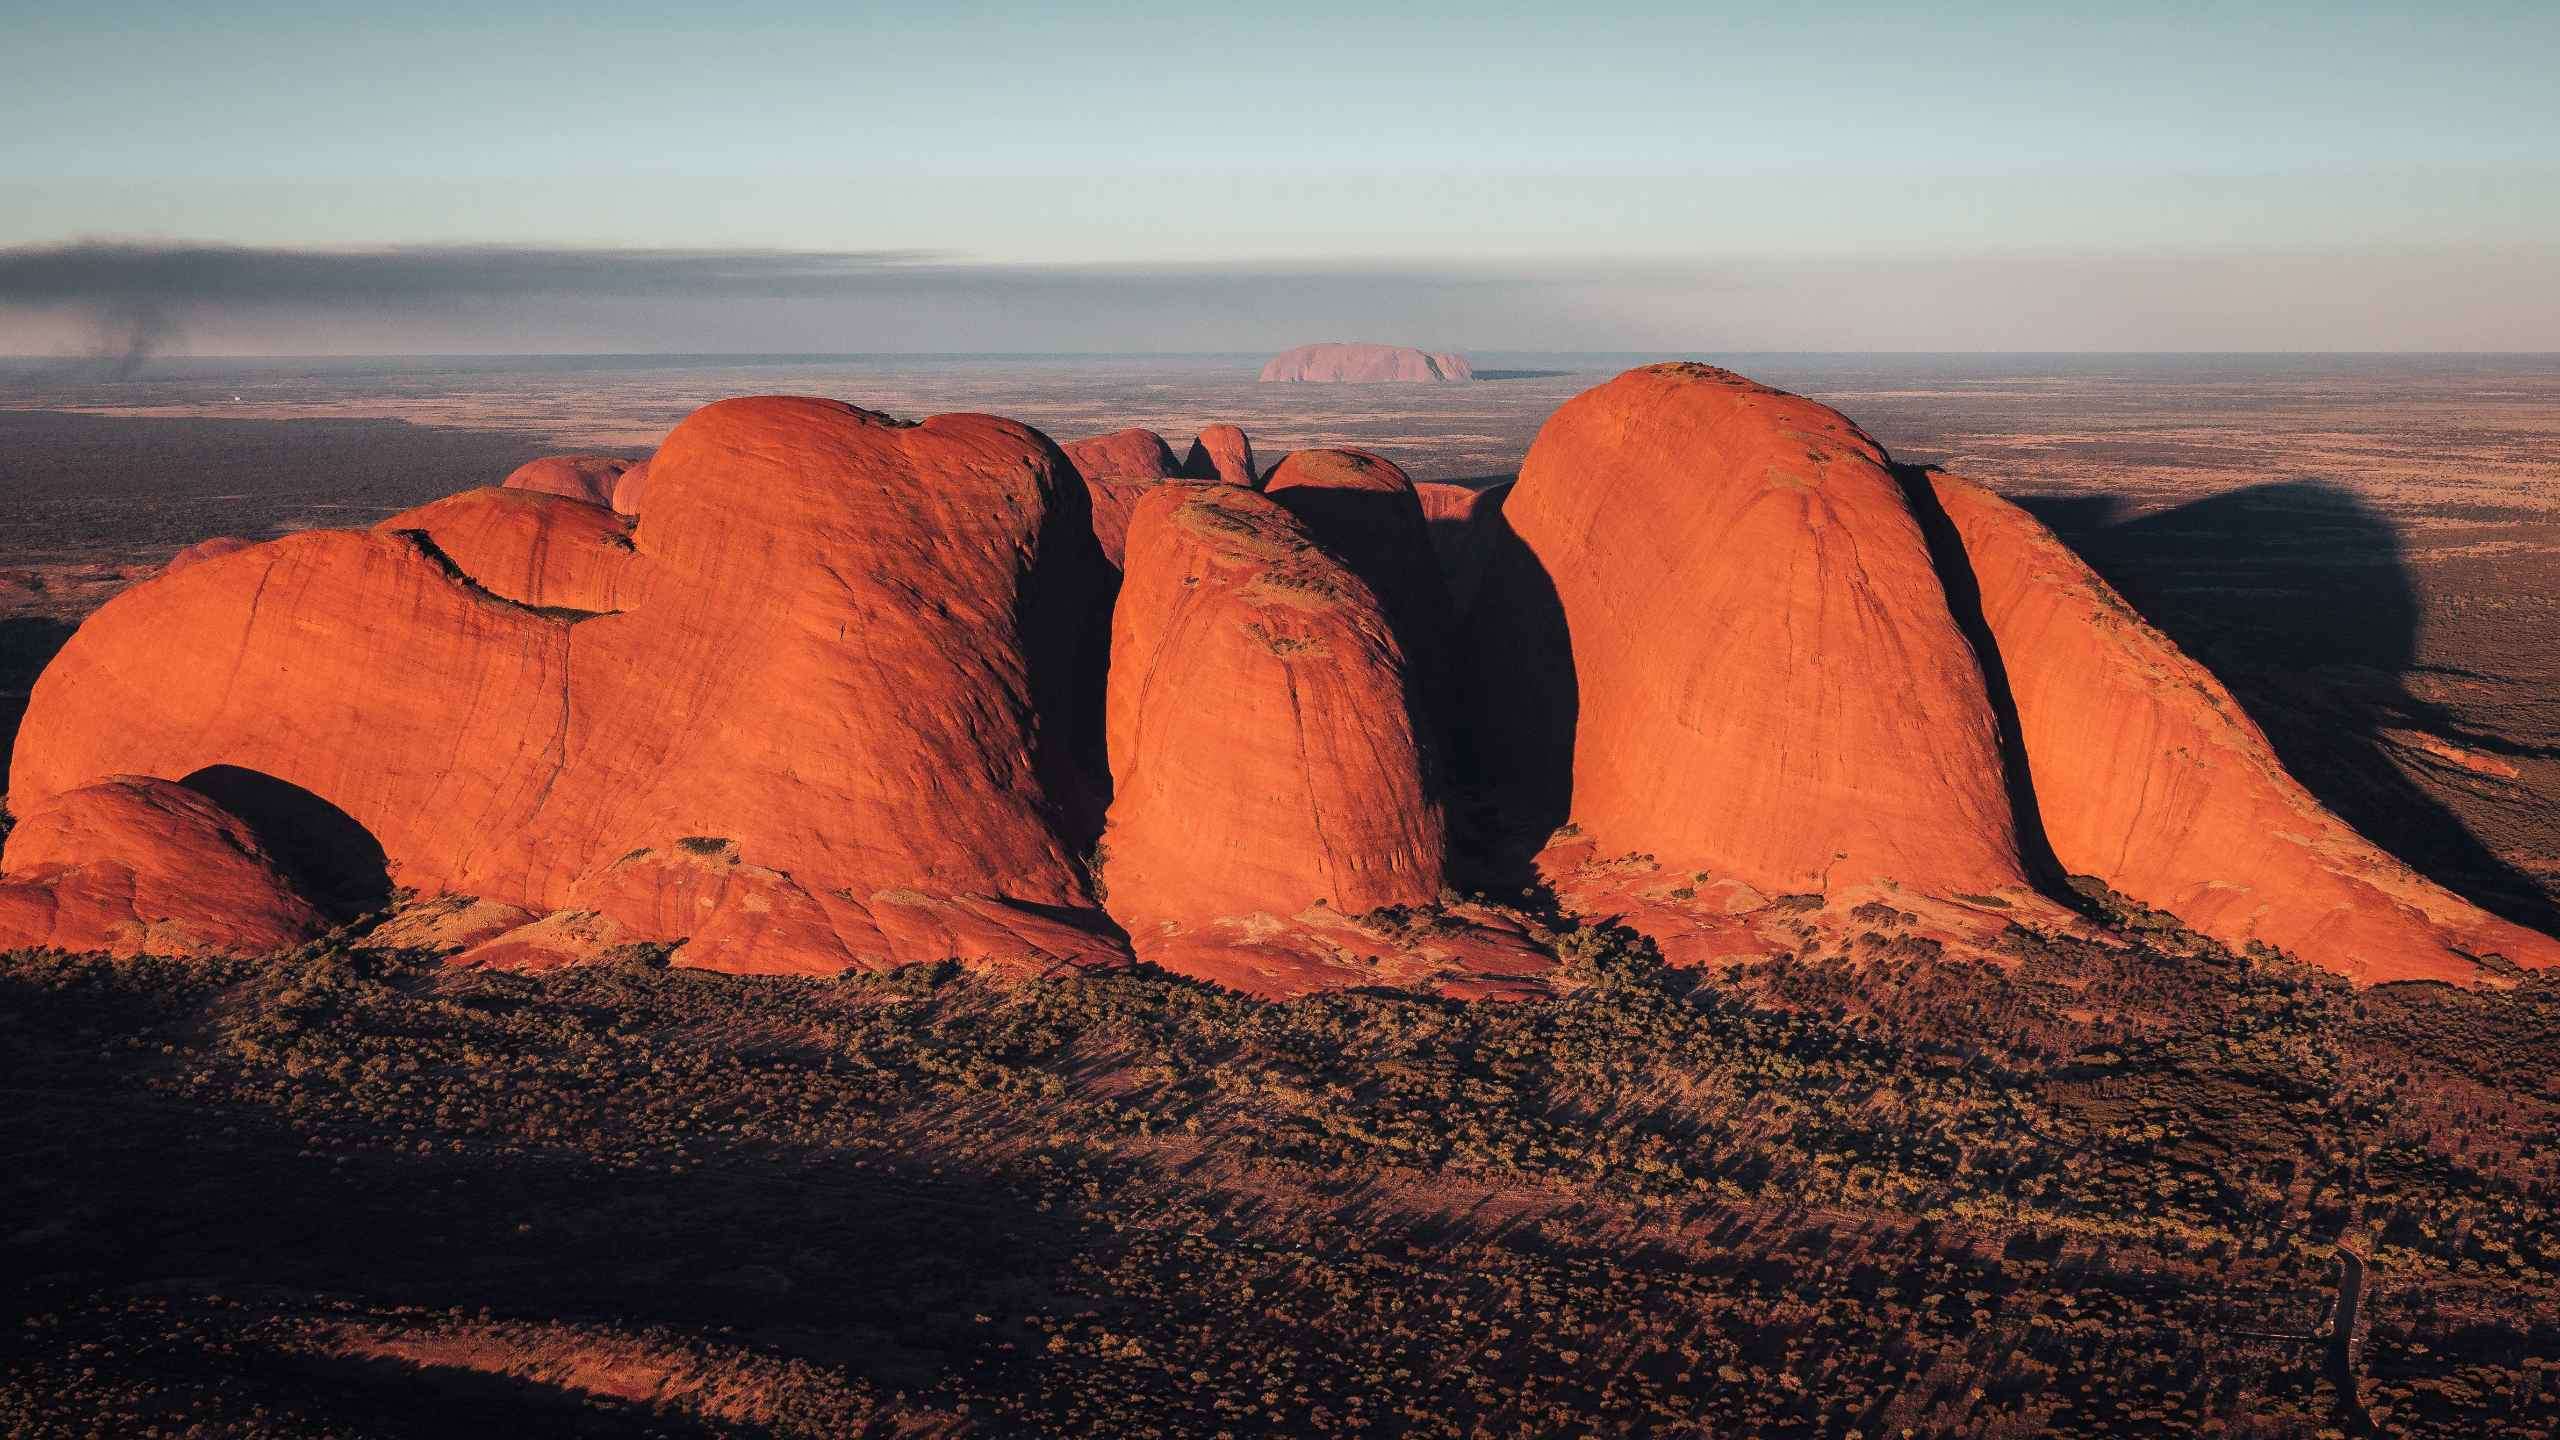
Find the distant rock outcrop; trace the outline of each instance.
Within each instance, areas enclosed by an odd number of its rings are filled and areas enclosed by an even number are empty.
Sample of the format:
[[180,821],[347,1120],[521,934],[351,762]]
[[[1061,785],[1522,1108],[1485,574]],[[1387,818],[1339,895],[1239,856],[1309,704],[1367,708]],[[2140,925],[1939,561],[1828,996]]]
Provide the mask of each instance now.
[[1310,344],[1283,352],[1267,363],[1259,377],[1262,382],[1339,383],[1466,382],[1474,379],[1474,370],[1464,357],[1453,353],[1429,352],[1410,347],[1356,342]]
[[323,931],[327,924],[242,819],[186,786],[142,776],[113,776],[54,796],[19,820],[0,856],[0,949],[28,947],[168,956],[212,954],[253,955],[287,948]]
[[1252,445],[1247,433],[1235,425],[1219,424],[1202,429],[1194,440],[1183,462],[1181,473],[1186,478],[1252,487],[1260,483]]
[[611,509],[620,479],[636,462],[620,457],[596,455],[571,455],[540,458],[520,466],[502,481],[501,488],[552,494]]
[[2417,876],[2322,807],[2283,767],[2263,735],[2220,682],[2151,626],[2040,522],[1978,485],[1939,471],[1926,480],[1960,542],[1997,657],[2016,716],[2037,822],[2058,863],[2234,945],[2263,941],[2369,982],[2416,979],[2477,980],[2487,955],[2535,968],[2560,964],[2560,942],[2493,917]]
[[196,564],[248,548],[257,542],[245,538],[230,536],[216,536],[192,544],[178,551],[163,565],[162,574],[176,573]]

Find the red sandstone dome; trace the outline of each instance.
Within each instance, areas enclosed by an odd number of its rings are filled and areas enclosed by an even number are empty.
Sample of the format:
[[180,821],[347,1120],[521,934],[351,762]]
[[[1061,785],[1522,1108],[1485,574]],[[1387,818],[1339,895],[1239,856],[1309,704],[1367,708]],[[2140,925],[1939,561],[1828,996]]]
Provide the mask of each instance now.
[[631,463],[616,480],[611,494],[610,505],[615,512],[627,516],[638,516],[646,491],[651,462],[647,458]]
[[323,931],[327,924],[241,819],[187,786],[142,776],[113,776],[63,793],[23,814],[0,856],[0,948],[37,947],[134,955],[260,954],[289,947]]
[[91,618],[38,683],[18,742],[10,804],[28,814],[104,774],[183,776],[217,765],[269,777],[346,816],[379,843],[395,879],[422,892],[469,892],[536,911],[595,909],[644,939],[685,940],[681,964],[822,969],[948,956],[1034,966],[1119,954],[1073,860],[1079,828],[1075,666],[1103,581],[1078,486],[1054,447],[1026,427],[987,416],[945,416],[910,426],[825,400],[727,401],[695,413],[660,449],[617,615],[539,609],[498,596],[420,531],[298,534],[134,587]]
[[1259,377],[1262,382],[1337,383],[1465,382],[1474,379],[1474,371],[1464,357],[1452,353],[1428,352],[1410,347],[1356,342],[1311,344],[1284,351],[1267,363]]
[[521,466],[504,478],[501,487],[557,495],[612,509],[618,481],[636,462],[620,457],[596,455],[570,455],[539,458]]
[[377,532],[420,532],[463,574],[496,596],[536,608],[602,612],[621,608],[623,587],[635,554],[626,520],[607,510],[559,495],[531,490],[484,487],[450,496],[377,523]]
[[1233,425],[1219,424],[1204,428],[1194,440],[1183,462],[1181,472],[1185,478],[1253,487],[1259,482],[1251,441],[1245,431]]
[[2284,770],[2264,737],[2221,683],[2155,630],[2041,523],[1972,482],[1932,471],[1928,486],[1958,535],[2016,714],[2037,816],[2057,862],[2236,946],[2259,940],[2370,982],[2407,979],[2476,980],[2485,972],[2477,957],[2497,956],[2530,968],[2560,965],[2560,941],[2495,918],[2416,876],[2321,806]]
[[1528,684],[1573,694],[1570,709],[1493,747],[1502,764],[1569,773],[1569,814],[1602,854],[1649,853],[1668,869],[1724,875],[1777,894],[1878,880],[1981,892],[2024,885],[1994,718],[1977,660],[1951,613],[1918,521],[1882,450],[1833,410],[1705,366],[1665,365],[1635,370],[1566,404],[1542,429],[1502,510],[1519,550],[1474,610],[1488,674],[1478,708],[1490,706],[1527,645],[1549,652]]
[[[1085,479],[1036,431],[986,415],[903,423],[827,400],[723,401],[687,418],[648,465],[645,516],[523,486],[468,491],[357,531],[200,545],[96,612],[37,681],[15,749],[8,805],[22,820],[0,858],[0,943],[171,954],[277,950],[406,886],[421,897],[384,929],[385,943],[455,951],[456,964],[541,968],[656,943],[690,966],[813,973],[948,958],[1027,972],[1140,957],[1265,995],[1380,982],[1472,995],[1534,992],[1550,964],[1519,917],[1448,900],[1440,724],[1452,690],[1472,698],[1458,747],[1482,793],[1557,835],[1536,864],[1567,908],[1624,917],[1688,963],[1760,957],[1802,938],[1781,894],[1883,898],[1951,937],[2049,913],[2064,871],[2093,876],[2235,945],[2260,940],[2361,980],[2483,980],[2560,963],[2560,943],[2493,918],[2408,872],[2305,795],[2229,696],[2026,515],[1955,477],[1902,470],[1837,413],[1707,366],[1634,370],[1559,410],[1506,494],[1421,486],[1365,451],[1300,451],[1249,485]],[[1449,638],[1448,585],[1479,575],[1464,664],[1434,665]],[[1251,477],[1239,431],[1208,470]]]
[[1115,792],[1103,845],[1109,902],[1141,959],[1261,994],[1287,994],[1386,977],[1481,985],[1479,970],[1531,974],[1544,966],[1525,944],[1476,940],[1436,952],[1400,949],[1356,922],[1378,907],[1431,905],[1444,885],[1445,824],[1411,706],[1404,654],[1376,598],[1278,503],[1236,486],[1158,488],[1138,504],[1113,636],[1108,735]]
[[1150,481],[1177,477],[1182,471],[1167,443],[1152,430],[1133,428],[1064,443],[1061,448],[1080,476],[1089,481]]

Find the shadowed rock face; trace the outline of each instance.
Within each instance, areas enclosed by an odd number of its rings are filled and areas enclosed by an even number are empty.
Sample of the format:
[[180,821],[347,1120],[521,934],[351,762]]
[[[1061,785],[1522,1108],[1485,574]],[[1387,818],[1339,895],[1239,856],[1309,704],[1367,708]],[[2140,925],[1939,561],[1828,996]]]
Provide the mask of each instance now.
[[1103,845],[1109,902],[1142,960],[1258,993],[1278,995],[1386,979],[1465,990],[1544,969],[1545,959],[1517,936],[1457,932],[1435,947],[1398,947],[1357,920],[1378,907],[1431,905],[1443,887],[1445,828],[1435,782],[1413,712],[1405,656],[1376,596],[1278,503],[1237,486],[1158,488],[1137,506],[1113,637],[1108,733],[1115,792]]
[[[1502,511],[1520,549],[1505,579],[1512,593],[1481,596],[1473,618],[1490,677],[1478,705],[1490,709],[1511,655],[1526,642],[1565,645],[1579,693],[1570,733],[1501,736],[1497,763],[1521,767],[1569,765],[1570,814],[1602,854],[1652,853],[1667,869],[1728,875],[1774,894],[1889,878],[1911,886],[1990,890],[2024,884],[1990,704],[1974,654],[1952,618],[1918,523],[1880,448],[1832,410],[1706,366],[1664,365],[1633,371],[1568,403],[1544,426]],[[1561,634],[1524,637],[1511,620],[1539,609],[1530,584],[1549,586]]]
[[1959,538],[2016,714],[2035,811],[2056,861],[2236,946],[2254,940],[2284,948],[2365,981],[2479,978],[2472,956],[2498,955],[2527,966],[2560,965],[2560,943],[2491,916],[2424,880],[2322,808],[2280,765],[2266,739],[2218,680],[2175,648],[2039,522],[1978,485],[1933,471],[1924,480]]
[[610,509],[614,507],[618,481],[636,463],[620,457],[592,455],[544,457],[522,465],[506,477],[500,487],[557,495]]
[[1511,481],[1481,489],[1445,483],[1419,483],[1414,486],[1454,612],[1462,613],[1471,606],[1498,535],[1500,508],[1511,490]]
[[[1886,903],[1920,934],[1981,940],[2011,919],[2072,924],[2052,899],[2068,874],[2089,876],[2235,945],[2261,940],[2358,979],[2488,980],[2560,962],[2560,943],[2478,912],[2381,853],[2301,791],[2233,700],[2030,517],[1961,479],[1905,469],[1831,410],[1702,365],[1635,370],[1561,408],[1507,490],[1418,487],[1382,456],[1333,449],[1292,453],[1255,490],[1242,434],[1193,447],[1219,482],[1175,478],[1163,442],[1142,430],[1095,442],[1156,474],[1095,480],[1028,427],[980,414],[906,424],[831,401],[764,397],[704,407],[647,464],[643,515],[525,486],[468,491],[358,530],[199,546],[95,613],[36,682],[8,776],[18,828],[0,859],[0,943],[180,954],[274,950],[414,889],[389,934],[458,951],[457,964],[543,968],[653,944],[688,966],[813,974],[944,958],[1026,972],[1137,957],[1264,995],[1382,982],[1462,996],[1534,993],[1553,963],[1520,916],[1448,898],[1444,724],[1467,797],[1469,845],[1506,886],[1536,878],[1573,913],[1622,916],[1681,963],[1713,964],[1793,946],[1803,891],[1822,909]],[[1474,587],[1461,634],[1449,585]]]
[[1462,356],[1382,344],[1357,342],[1312,344],[1285,351],[1268,362],[1259,377],[1262,382],[1313,383],[1465,382],[1474,379],[1473,369]]
[[1183,478],[1253,487],[1259,483],[1252,444],[1245,431],[1233,425],[1220,424],[1204,428],[1193,442],[1182,464]]
[[131,955],[257,954],[287,948],[320,933],[327,925],[241,819],[205,796],[178,784],[147,777],[116,776],[63,793],[18,822],[0,859],[0,947],[30,946]]

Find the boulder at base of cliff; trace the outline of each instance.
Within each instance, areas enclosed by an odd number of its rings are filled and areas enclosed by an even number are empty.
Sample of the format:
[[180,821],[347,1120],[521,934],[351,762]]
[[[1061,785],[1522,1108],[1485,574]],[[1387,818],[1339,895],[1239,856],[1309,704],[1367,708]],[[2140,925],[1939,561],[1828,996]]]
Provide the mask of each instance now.
[[328,926],[242,819],[194,790],[173,782],[141,776],[115,776],[66,792],[18,822],[0,856],[0,950],[23,947],[167,956],[262,954],[291,947],[323,932]]

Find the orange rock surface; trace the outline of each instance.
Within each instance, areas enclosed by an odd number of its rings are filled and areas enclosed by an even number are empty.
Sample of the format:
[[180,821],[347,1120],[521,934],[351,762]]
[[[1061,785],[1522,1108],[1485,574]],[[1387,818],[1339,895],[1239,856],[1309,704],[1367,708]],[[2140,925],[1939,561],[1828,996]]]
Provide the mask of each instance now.
[[[695,841],[736,846],[748,868],[722,891],[737,913],[822,918],[795,931],[809,948],[781,955],[749,924],[724,922],[678,952],[678,962],[737,968],[825,968],[939,957],[1036,964],[1120,954],[1072,856],[1080,826],[1075,714],[1086,617],[1105,583],[1078,486],[1053,446],[1016,422],[964,415],[905,425],[833,402],[767,398],[710,405],[676,429],[658,455],[618,614],[583,618],[503,600],[414,533],[309,532],[130,589],[91,618],[38,683],[18,745],[10,798],[21,813],[105,773],[185,774],[218,765],[274,778],[337,809],[378,840],[396,880],[425,892],[463,891],[540,912],[575,905],[621,858]],[[609,887],[618,913],[654,915],[622,874]]]
[[1219,424],[1204,428],[1195,438],[1183,462],[1181,473],[1185,478],[1254,487],[1258,482],[1258,472],[1250,439],[1242,429],[1233,425]]
[[2496,955],[2531,969],[2560,965],[2560,942],[2498,919],[2424,880],[2329,813],[2284,770],[2262,733],[2218,680],[2147,623],[2041,523],[1973,482],[1933,471],[1927,483],[1960,538],[2016,711],[2040,826],[2058,862],[2235,946],[2258,940],[2366,982],[2410,979],[2479,980],[2486,972],[2470,957]]
[[620,608],[622,586],[635,556],[626,521],[608,510],[547,492],[485,487],[456,494],[386,519],[373,528],[380,532],[420,532],[465,575],[500,598],[539,608],[602,612]]
[[1340,383],[1466,382],[1474,379],[1473,369],[1463,356],[1442,352],[1427,352],[1411,347],[1362,342],[1333,342],[1301,346],[1285,351],[1268,362],[1259,377],[1262,382]]
[[1155,432],[1142,428],[1129,428],[1104,435],[1066,442],[1061,448],[1080,475],[1088,481],[1149,481],[1173,478],[1182,472],[1168,444]]
[[[1131,529],[1124,582],[1113,628],[1108,731],[1114,794],[1103,844],[1108,901],[1141,959],[1261,994],[1284,994],[1381,978],[1378,968],[1458,971],[1477,962],[1402,952],[1352,920],[1380,907],[1431,905],[1444,884],[1445,824],[1409,705],[1405,656],[1373,593],[1272,500],[1237,486],[1162,487],[1141,500]],[[1525,945],[1509,946],[1510,969],[1539,969]]]
[[627,516],[638,516],[646,491],[651,462],[647,458],[630,463],[616,480],[611,495],[610,505],[615,512]]
[[1092,532],[1105,560],[1116,568],[1123,563],[1128,528],[1138,503],[1148,494],[1161,487],[1160,482],[1140,481],[1119,482],[1086,481]]
[[[1779,894],[1887,878],[1924,889],[1990,890],[2024,884],[1994,720],[1975,655],[1952,617],[1919,524],[1881,449],[1833,410],[1707,366],[1672,364],[1634,370],[1565,404],[1540,432],[1502,512],[1521,553],[1475,609],[1486,667],[1478,709],[1498,707],[1523,645],[1567,645],[1567,679],[1534,670],[1537,686],[1571,686],[1570,735],[1515,735],[1494,750],[1507,765],[1555,765],[1569,756],[1569,812],[1603,854],[1648,853],[1671,871],[1705,871]],[[1562,633],[1535,633],[1542,616]]]
[[596,455],[570,455],[539,458],[519,467],[502,480],[501,488],[531,491],[562,496],[611,509],[619,480],[635,462],[619,457]]
[[299,892],[244,822],[198,792],[164,780],[116,775],[60,794],[22,816],[0,857],[0,950],[24,947],[150,955],[257,954],[290,947],[327,929],[325,919]]

